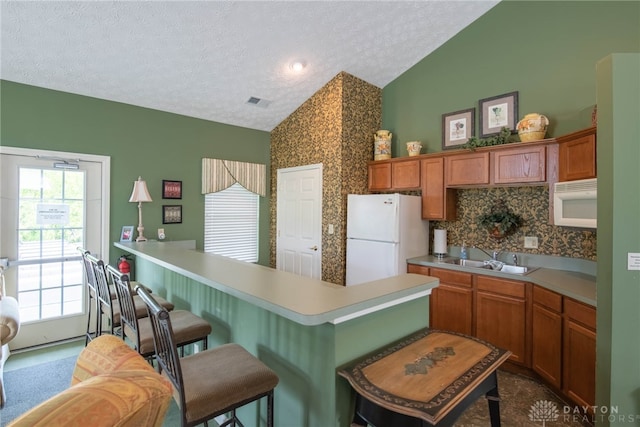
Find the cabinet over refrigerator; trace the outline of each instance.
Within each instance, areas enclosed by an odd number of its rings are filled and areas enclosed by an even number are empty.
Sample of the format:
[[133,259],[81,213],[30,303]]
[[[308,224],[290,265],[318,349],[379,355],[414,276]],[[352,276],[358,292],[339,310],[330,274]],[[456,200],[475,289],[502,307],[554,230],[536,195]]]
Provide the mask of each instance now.
[[421,219],[421,197],[397,194],[348,195],[347,204],[347,225],[346,286],[353,285],[406,273],[406,259],[429,254],[429,222]]

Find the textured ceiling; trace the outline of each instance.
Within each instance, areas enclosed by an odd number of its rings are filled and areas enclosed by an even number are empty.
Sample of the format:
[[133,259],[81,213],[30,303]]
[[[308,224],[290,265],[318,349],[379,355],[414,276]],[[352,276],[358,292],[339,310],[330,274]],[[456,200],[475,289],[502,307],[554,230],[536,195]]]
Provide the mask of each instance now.
[[[343,1],[337,2],[281,1],[86,1],[74,2],[1,0],[1,35],[0,78],[11,81],[120,102],[269,132],[337,74],[344,71],[382,88],[495,5],[498,1]],[[295,75],[288,66],[295,59],[303,59],[308,65],[301,74]],[[270,101],[267,108],[248,104],[250,96]]]

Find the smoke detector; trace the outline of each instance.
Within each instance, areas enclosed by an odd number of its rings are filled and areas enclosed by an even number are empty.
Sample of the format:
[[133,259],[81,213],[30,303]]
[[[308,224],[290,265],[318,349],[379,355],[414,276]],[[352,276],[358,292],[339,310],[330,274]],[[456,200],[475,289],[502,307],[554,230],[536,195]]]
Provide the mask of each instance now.
[[250,105],[252,105],[263,108],[267,108],[271,102],[267,100],[252,96],[248,99],[246,103]]

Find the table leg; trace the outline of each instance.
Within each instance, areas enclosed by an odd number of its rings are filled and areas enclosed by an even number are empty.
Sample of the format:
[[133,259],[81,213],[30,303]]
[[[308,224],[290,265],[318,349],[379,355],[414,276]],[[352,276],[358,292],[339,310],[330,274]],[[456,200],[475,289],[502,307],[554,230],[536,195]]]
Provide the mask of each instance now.
[[501,427],[499,402],[500,400],[497,383],[497,374],[494,370],[494,372],[491,376],[495,376],[495,387],[489,390],[485,395],[487,399],[489,408],[491,427]]

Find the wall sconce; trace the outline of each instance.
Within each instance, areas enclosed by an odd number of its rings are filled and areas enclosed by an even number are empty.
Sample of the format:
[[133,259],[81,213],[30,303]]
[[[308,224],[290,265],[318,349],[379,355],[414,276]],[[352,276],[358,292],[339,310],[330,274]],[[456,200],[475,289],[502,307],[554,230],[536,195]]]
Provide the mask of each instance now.
[[139,224],[137,228],[138,233],[138,237],[136,238],[136,242],[140,242],[147,241],[143,234],[144,228],[142,222],[142,217],[141,210],[142,202],[151,202],[152,200],[147,188],[146,183],[139,177],[137,181],[134,181],[134,185],[132,193],[129,202],[137,202],[138,204]]

